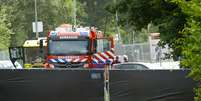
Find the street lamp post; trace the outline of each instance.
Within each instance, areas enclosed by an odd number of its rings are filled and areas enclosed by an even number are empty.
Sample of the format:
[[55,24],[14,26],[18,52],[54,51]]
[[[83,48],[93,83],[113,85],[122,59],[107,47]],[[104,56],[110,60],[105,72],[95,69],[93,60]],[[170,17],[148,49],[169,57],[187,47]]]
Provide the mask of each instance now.
[[37,40],[39,36],[38,29],[38,21],[37,8],[37,0],[35,0],[35,24],[36,36]]

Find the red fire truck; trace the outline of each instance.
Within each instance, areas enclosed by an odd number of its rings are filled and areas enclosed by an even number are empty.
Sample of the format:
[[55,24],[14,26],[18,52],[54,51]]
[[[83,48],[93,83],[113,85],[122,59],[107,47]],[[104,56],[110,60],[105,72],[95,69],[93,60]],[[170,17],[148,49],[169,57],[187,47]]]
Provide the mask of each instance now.
[[114,42],[112,37],[104,37],[102,33],[103,32],[97,31],[93,28],[95,27],[88,28],[79,28],[73,29],[76,31],[69,30],[68,28],[63,30],[63,29],[58,27],[56,31],[51,31],[48,33],[47,42],[47,56],[46,61],[48,69],[49,68],[72,68],[77,67],[96,68],[100,68],[104,66],[106,64],[112,64],[114,60],[115,57],[114,52]]

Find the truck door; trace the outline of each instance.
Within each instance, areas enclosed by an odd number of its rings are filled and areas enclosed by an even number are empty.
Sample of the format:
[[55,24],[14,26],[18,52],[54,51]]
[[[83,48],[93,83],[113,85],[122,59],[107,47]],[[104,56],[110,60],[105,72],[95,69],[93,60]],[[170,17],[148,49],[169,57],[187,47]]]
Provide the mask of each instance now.
[[112,44],[109,39],[105,38],[100,38],[102,39],[97,39],[97,40],[96,44],[97,42],[96,46],[97,48],[96,52],[99,52],[110,51],[111,49]]
[[22,47],[9,47],[9,53],[10,59],[14,66],[16,67],[15,62],[19,62],[22,66],[23,65],[25,60],[24,57],[24,48]]

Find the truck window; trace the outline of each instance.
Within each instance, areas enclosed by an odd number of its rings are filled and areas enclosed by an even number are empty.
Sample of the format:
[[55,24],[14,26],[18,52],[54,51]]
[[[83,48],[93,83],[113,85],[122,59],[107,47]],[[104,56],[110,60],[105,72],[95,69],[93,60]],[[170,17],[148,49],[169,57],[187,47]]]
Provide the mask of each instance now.
[[88,53],[89,51],[88,46],[89,48],[89,44],[88,40],[59,40],[57,41],[49,40],[49,48],[48,46],[49,52],[48,50],[49,54],[54,55],[83,55]]
[[102,52],[110,50],[111,44],[109,40],[107,39],[98,39],[97,42],[97,52]]

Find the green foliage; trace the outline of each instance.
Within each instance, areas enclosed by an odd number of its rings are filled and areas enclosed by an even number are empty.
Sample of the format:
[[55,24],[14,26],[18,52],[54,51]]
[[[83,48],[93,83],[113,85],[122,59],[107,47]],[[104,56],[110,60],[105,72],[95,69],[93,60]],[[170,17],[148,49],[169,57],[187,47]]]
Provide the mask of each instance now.
[[[50,2],[53,2],[52,6],[54,3],[55,9],[56,11],[54,12],[59,12],[58,13],[58,14],[58,15],[54,17],[55,21],[61,24],[62,23],[69,23],[73,24],[74,16],[74,3],[73,1],[75,0],[53,0],[55,1],[50,0]],[[88,15],[87,14],[84,8],[84,4],[83,4],[78,1],[76,3],[76,13],[77,23],[78,25],[82,25],[85,24],[84,18],[85,19],[86,19]],[[55,13],[56,15],[57,13]],[[57,24],[56,26],[58,26]]]
[[[114,17],[108,15],[105,19],[104,24],[103,24],[101,29],[105,32],[104,34],[107,36],[113,35],[117,34],[117,30],[115,26],[115,22]],[[104,29],[105,30],[103,30],[103,29]]]
[[[186,19],[187,21],[187,22],[181,34],[186,37],[182,39],[180,39],[184,45],[182,48],[183,57],[182,64],[185,67],[190,67],[192,70],[190,74],[190,76],[194,78],[197,81],[201,81],[201,45],[201,21],[201,1],[197,0],[192,0],[188,1],[182,0],[175,0],[171,1],[179,5],[179,7],[183,10],[181,11],[187,15]],[[195,90],[196,94],[195,101],[201,101],[201,88],[199,87]]]
[[9,19],[9,15],[7,13],[9,12],[8,9],[12,9],[11,8],[3,6],[0,6],[0,37],[1,35],[0,42],[0,50],[4,49],[8,47],[10,42],[10,35],[12,34],[12,30],[10,30],[11,23],[10,23]]
[[112,4],[110,5],[109,6],[107,10],[112,13],[114,14],[116,9],[117,10],[118,10],[120,18],[120,19],[118,23],[122,25],[123,26],[125,26],[130,25],[126,28],[131,27],[135,30],[139,31],[144,30],[141,28],[147,29],[147,25],[150,23],[151,23],[158,28],[158,30],[161,34],[161,45],[163,45],[168,44],[171,49],[172,47],[173,51],[173,57],[177,58],[175,57],[181,56],[181,49],[175,46],[180,45],[175,42],[178,38],[184,37],[179,34],[179,33],[183,28],[184,25],[186,21],[185,19],[185,15],[182,13],[180,8],[176,4],[162,0],[119,0],[116,5]]
[[[78,0],[85,6],[84,8],[87,14],[88,14],[88,18],[86,20],[85,18],[86,25],[91,25],[89,26],[93,25],[97,26],[100,30],[104,30],[105,28],[105,26],[106,16],[108,20],[106,21],[108,21],[107,24],[110,24],[112,23],[113,17],[112,18],[105,9],[106,5],[112,0]],[[109,26],[111,25],[107,25]]]
[[[187,67],[192,68],[192,72],[190,74],[191,77],[198,81],[201,81],[201,46],[201,1],[199,0],[119,0],[116,5],[112,4],[108,7],[107,8],[108,11],[114,14],[115,14],[115,10],[118,10],[120,18],[120,19],[118,23],[122,25],[122,26],[126,26],[128,25],[133,28],[137,30],[142,32],[141,35],[143,35],[143,33],[148,33],[146,29],[147,29],[147,25],[151,22],[156,26],[159,28],[159,32],[161,33],[161,45],[166,45],[166,44],[173,50],[172,54],[174,59],[178,60],[178,56],[182,58],[182,63],[183,67]],[[196,101],[201,101],[201,88],[199,87],[195,90],[197,95],[195,98]],[[128,37],[130,37],[132,33],[129,33]]]
[[[103,31],[106,36],[109,36],[114,35],[118,33],[117,30],[116,22],[115,17],[115,15],[108,12],[107,10],[109,6],[108,5],[114,1],[110,0],[93,0],[95,1],[87,0],[79,0],[84,6],[84,8],[88,16],[87,19],[83,19],[85,23],[85,25],[92,26],[90,25],[94,25],[98,27],[98,31],[99,30]],[[121,26],[119,26],[119,29],[122,34],[122,38],[126,32],[125,31],[123,27]]]
[[[27,1],[23,0],[0,0],[0,4],[6,7],[12,7],[12,15],[11,13],[7,13],[9,17],[10,26],[9,29],[12,30],[15,35],[12,36],[11,40],[11,45],[17,46],[21,46],[25,40],[30,39],[34,39],[35,35],[32,31],[32,24],[35,20],[34,4],[34,0]],[[109,14],[108,13],[104,8],[108,4],[109,0],[98,0],[94,1],[88,0],[76,0],[76,11],[77,25],[88,26],[92,25],[96,25],[99,29],[107,33],[106,34],[106,35],[115,34],[115,25],[114,16]],[[38,21],[42,21],[44,26],[44,32],[39,35],[44,36],[46,36],[46,34],[49,30],[53,30],[53,29],[61,24],[65,23],[69,23],[73,24],[74,10],[74,6],[73,1],[75,0],[37,0],[38,20]]]
[[[20,46],[21,46],[26,39],[32,39],[36,36],[35,35],[32,31],[32,22],[36,21],[35,20],[34,4],[34,0],[27,0],[29,1],[23,0],[0,0],[1,5],[3,5],[4,6],[6,10],[10,11],[10,8],[12,8],[12,13],[6,12],[6,14],[8,17],[8,22],[7,22],[4,24],[9,24],[9,26],[5,27],[13,31],[14,34],[11,39],[11,45]],[[37,0],[38,20],[38,21],[42,21],[44,26],[44,31],[42,34],[41,32],[41,36],[46,36],[46,34],[48,31],[53,29],[61,24],[66,23],[73,23],[73,0]],[[77,2],[77,15],[79,18],[77,19],[77,23],[80,24],[80,23],[83,24],[84,23],[83,19],[86,19],[87,15],[85,12],[84,8],[83,10],[83,5],[79,2]]]
[[198,88],[194,91],[196,92],[196,96],[195,99],[194,97],[195,101],[200,101],[201,99],[201,86],[200,88]]

